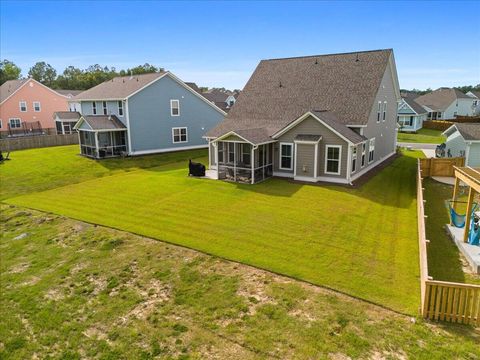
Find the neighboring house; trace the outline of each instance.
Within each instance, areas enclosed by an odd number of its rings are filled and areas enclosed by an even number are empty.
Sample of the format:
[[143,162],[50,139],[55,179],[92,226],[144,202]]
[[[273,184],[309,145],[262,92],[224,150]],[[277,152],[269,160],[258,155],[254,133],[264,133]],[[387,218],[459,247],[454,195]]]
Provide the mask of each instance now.
[[[70,99],[78,95],[84,91],[82,90],[55,90],[59,93],[63,95],[67,96],[68,99]],[[80,103],[76,102],[69,101],[69,111],[72,112],[79,112],[80,110]]]
[[480,123],[456,123],[443,132],[443,133],[447,138],[445,142],[445,150],[444,157],[465,157],[465,166],[478,167],[480,166]]
[[19,80],[10,80],[1,85],[0,90],[0,119],[1,131],[9,131],[15,133],[26,132],[33,127],[45,129],[55,128],[55,123],[52,117],[53,113],[57,111],[64,111],[68,110],[68,106],[67,97],[51,89],[31,78]]
[[427,120],[443,120],[454,119],[458,116],[472,116],[473,114],[472,106],[473,102],[472,98],[461,92],[460,90],[452,88],[443,87],[434,91],[418,97],[414,100],[419,104],[423,106],[428,112]]
[[277,176],[312,182],[322,181],[349,184],[396,153],[397,104],[401,100],[393,51],[387,50],[265,60],[261,61],[249,80],[237,102],[224,121],[206,134],[209,141],[209,166],[216,174],[216,178],[248,183],[256,183],[272,176]]
[[207,141],[202,137],[207,131],[222,121],[226,113],[210,102],[170,72],[155,73],[120,77],[114,78],[81,93],[69,101],[79,103],[81,118],[74,128],[79,130],[82,154],[93,157],[116,156],[121,152],[130,155],[137,155],[208,147]]
[[79,120],[81,116],[79,112],[69,111],[60,111],[53,114],[55,122],[57,134],[70,134],[75,132],[74,127]]
[[480,91],[469,91],[466,95],[472,98],[472,105],[473,115],[475,116],[480,115]]
[[409,96],[403,96],[401,101],[398,107],[398,115],[397,120],[401,131],[406,132],[415,132],[419,130],[423,127],[423,123],[427,118],[427,111],[420,105],[415,101],[413,97]]
[[236,99],[235,93],[219,90],[221,89],[212,89],[212,90],[202,93],[203,96],[213,103],[218,107],[227,112],[235,105]]

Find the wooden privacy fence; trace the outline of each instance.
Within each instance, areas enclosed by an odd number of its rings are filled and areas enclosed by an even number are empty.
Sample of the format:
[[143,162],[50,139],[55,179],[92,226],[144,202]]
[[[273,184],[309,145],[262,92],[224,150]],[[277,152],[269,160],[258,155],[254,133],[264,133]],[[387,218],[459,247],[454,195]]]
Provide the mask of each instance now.
[[13,137],[4,139],[0,139],[0,151],[10,151],[33,148],[37,148],[54,146],[67,145],[78,144],[78,133],[63,135],[45,135],[31,136]]
[[419,161],[417,175],[417,213],[420,267],[421,297],[421,313],[423,317],[431,320],[452,322],[475,325],[480,325],[480,286],[476,285],[440,281],[434,280],[428,274],[427,248],[430,241],[426,239],[425,222],[425,217],[422,178],[421,161]]
[[444,131],[453,125],[454,125],[454,122],[450,121],[434,120],[426,120],[428,121],[424,121],[422,127],[428,129],[439,130]]
[[434,176],[453,177],[454,175],[454,166],[463,167],[465,162],[465,158],[459,157],[453,158],[425,158],[419,159],[420,168],[424,177]]

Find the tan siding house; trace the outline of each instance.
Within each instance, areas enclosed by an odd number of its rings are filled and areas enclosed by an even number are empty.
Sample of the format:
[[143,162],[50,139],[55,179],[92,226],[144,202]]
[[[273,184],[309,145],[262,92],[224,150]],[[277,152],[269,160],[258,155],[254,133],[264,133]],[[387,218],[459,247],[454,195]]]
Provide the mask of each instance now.
[[375,51],[266,60],[261,61],[243,91],[242,95],[224,121],[208,132],[206,137],[209,141],[209,168],[216,172],[218,179],[255,184],[272,176],[286,177],[301,181],[318,182],[350,183],[393,155],[396,148],[396,122],[398,103],[401,99],[393,53],[391,49]]

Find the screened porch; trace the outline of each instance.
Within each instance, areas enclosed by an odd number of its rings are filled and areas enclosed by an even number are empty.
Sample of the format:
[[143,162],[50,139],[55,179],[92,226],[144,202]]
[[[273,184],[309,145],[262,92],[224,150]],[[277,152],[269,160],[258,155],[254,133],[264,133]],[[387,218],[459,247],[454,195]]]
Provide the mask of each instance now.
[[259,145],[253,145],[247,142],[233,141],[229,140],[227,141],[218,141],[213,143],[215,151],[215,163],[218,175],[218,179],[240,183],[252,184],[260,182],[268,178],[273,176],[273,142]]
[[126,128],[125,130],[109,131],[91,131],[79,130],[79,135],[81,154],[85,156],[99,159],[119,156],[127,152],[126,137]]

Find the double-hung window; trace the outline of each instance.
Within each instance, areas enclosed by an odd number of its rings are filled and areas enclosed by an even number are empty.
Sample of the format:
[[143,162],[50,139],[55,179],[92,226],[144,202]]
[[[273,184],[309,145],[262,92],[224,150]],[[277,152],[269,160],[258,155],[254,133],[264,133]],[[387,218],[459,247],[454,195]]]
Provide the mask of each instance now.
[[21,119],[19,118],[10,118],[9,121],[9,125],[10,129],[14,129],[21,128]]
[[361,163],[361,164],[362,169],[365,165],[366,153],[366,142],[364,142],[363,144],[362,142],[362,146]]
[[357,146],[353,146],[352,149],[352,164],[351,171],[353,174],[356,170],[357,156]]
[[326,150],[325,155],[326,153],[325,164],[325,172],[326,174],[330,174],[339,175],[341,171],[341,167],[340,163],[341,159],[341,146],[339,145],[326,145]]
[[96,102],[94,102],[96,101],[92,102],[92,114],[95,115],[97,114]]
[[242,151],[242,161],[244,165],[250,165],[251,163],[251,146],[248,144],[241,143]]
[[178,116],[180,115],[180,111],[179,100],[170,100],[171,114],[171,116]]
[[377,113],[377,123],[379,123],[381,118],[381,109],[382,105],[381,101],[378,102]]
[[103,114],[103,115],[107,115],[108,113],[107,103],[108,102],[104,101],[102,102]]
[[383,104],[383,118],[382,118],[384,122],[386,119],[387,105],[387,101],[384,101]]
[[177,128],[172,128],[172,131],[173,143],[181,143],[188,142],[187,129],[186,127],[181,127]]
[[27,112],[27,102],[25,101],[20,101],[19,104],[20,112]]
[[375,142],[375,138],[373,138],[369,140],[369,155],[368,162],[371,163],[374,159]]
[[35,101],[34,100],[33,105],[34,112],[40,112],[41,110],[41,105],[39,101]]
[[223,163],[224,161],[224,142],[218,142],[218,163]]
[[229,142],[228,145],[228,162],[230,163],[234,163],[235,159],[235,143],[231,142]]
[[123,101],[120,100],[120,102],[119,100],[117,104],[118,108],[118,114],[119,116],[123,116],[124,115],[123,106]]
[[292,170],[293,168],[293,144],[289,143],[280,143],[280,164],[279,168],[285,170]]

